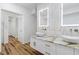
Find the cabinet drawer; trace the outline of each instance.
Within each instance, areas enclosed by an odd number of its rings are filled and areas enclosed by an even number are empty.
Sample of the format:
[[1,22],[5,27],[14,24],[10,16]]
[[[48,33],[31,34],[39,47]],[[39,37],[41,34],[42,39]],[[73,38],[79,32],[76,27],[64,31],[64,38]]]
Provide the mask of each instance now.
[[73,54],[74,49],[64,46],[56,44],[56,54],[61,55],[73,55],[74,53]]
[[75,55],[79,55],[79,49],[74,49],[75,51],[74,55],[75,53]]
[[48,55],[52,54],[50,55],[55,54],[53,55],[57,54],[55,52],[55,44],[53,43],[48,42],[44,42],[44,46],[45,50],[44,49],[45,53],[46,54],[50,54]]
[[36,48],[39,52],[44,53],[44,49],[45,50],[43,42],[40,40],[36,40],[36,46],[37,44]]
[[48,42],[44,42],[44,46],[46,50],[53,51],[55,51],[55,44],[53,43]]

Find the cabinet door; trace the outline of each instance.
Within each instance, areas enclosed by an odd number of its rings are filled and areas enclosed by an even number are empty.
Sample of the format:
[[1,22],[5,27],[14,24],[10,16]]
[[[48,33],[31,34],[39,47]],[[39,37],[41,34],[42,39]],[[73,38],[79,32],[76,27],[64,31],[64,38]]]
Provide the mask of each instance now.
[[45,51],[44,49],[45,54],[51,55],[55,55],[56,54],[55,51],[55,44],[50,42],[45,41],[44,43]]
[[36,41],[36,49],[40,52],[44,54],[44,50],[45,50],[43,41],[38,39]]
[[35,49],[36,47],[36,39],[35,38],[31,38],[30,41],[30,46]]
[[75,49],[75,55],[79,55],[79,49]]
[[35,38],[31,38],[31,39],[30,43],[32,44],[30,44],[32,48],[33,48],[38,51],[42,53],[44,53],[44,45],[42,41],[43,40],[41,40]]
[[56,54],[59,55],[73,55],[74,53],[74,49],[64,46],[56,44]]

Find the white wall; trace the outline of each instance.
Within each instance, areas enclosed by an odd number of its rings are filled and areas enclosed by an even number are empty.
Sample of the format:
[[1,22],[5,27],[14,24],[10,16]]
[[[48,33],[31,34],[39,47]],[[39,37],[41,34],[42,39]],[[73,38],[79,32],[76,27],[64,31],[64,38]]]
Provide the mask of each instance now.
[[[39,11],[41,9],[48,7],[49,9],[49,26],[47,30],[47,32],[48,34],[53,36],[54,35],[59,35],[60,33],[60,27],[61,29],[60,24],[60,19],[61,15],[60,17],[61,13],[61,4],[57,3],[51,3],[49,4],[39,4],[37,7],[37,11]],[[42,31],[40,27],[38,26],[40,25],[37,25],[37,31]],[[38,21],[36,22],[38,23]]]
[[22,14],[24,18],[24,21],[22,25],[23,25],[23,29],[22,27],[23,33],[25,35],[21,35],[25,38],[20,40],[22,41],[20,42],[24,43],[29,42],[29,40],[30,36],[36,32],[36,18],[30,15],[30,12],[32,12],[27,9],[15,4],[11,4],[7,3],[9,4],[5,3],[3,4],[2,2],[0,5],[0,8],[10,11],[17,13]]
[[[31,41],[29,40],[31,36],[32,36],[36,33],[37,29],[37,18],[36,14],[32,15],[30,11],[31,11],[33,10],[29,10],[30,13],[27,15],[27,19],[29,20],[25,20],[25,38],[26,40],[24,41],[29,42]],[[30,31],[31,31],[31,32],[30,33]],[[28,35],[27,36],[27,34],[28,34]]]

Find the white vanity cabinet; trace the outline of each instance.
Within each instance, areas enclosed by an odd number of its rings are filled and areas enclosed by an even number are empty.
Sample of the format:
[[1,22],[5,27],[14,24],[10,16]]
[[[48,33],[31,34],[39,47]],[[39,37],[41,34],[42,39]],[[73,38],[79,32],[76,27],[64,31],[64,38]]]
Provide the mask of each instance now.
[[31,38],[30,42],[31,44],[30,45],[31,47],[36,49],[36,39],[35,38]]
[[74,53],[74,49],[69,47],[67,47],[62,45],[56,44],[56,54],[59,55],[73,55]]
[[40,40],[36,40],[36,47],[37,51],[38,51],[44,54],[44,50],[45,50],[43,42]]
[[75,55],[79,55],[79,49],[73,49],[75,50],[74,53]]
[[31,42],[30,46],[38,51],[42,53],[44,53],[44,46],[41,40],[39,40],[35,38],[31,38],[31,40],[30,44]]
[[79,55],[79,49],[73,48],[59,44],[46,41],[42,39],[32,38],[31,39],[30,44],[31,42],[30,46],[40,52],[46,55]]
[[46,55],[52,55],[55,54],[53,55],[57,54],[55,52],[55,45],[53,43],[45,41],[41,39],[31,38],[31,44],[30,44],[32,48],[33,48],[42,53]]
[[44,48],[44,54],[53,55],[55,55],[56,54],[55,49],[56,51],[55,46],[55,44],[50,42],[44,41],[44,46],[45,50]]

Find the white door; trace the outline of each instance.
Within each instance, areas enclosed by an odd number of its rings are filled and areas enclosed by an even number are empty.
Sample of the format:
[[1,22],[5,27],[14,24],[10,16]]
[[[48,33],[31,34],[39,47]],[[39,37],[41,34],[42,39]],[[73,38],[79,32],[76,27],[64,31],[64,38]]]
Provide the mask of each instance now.
[[18,15],[14,14],[14,15],[11,16],[10,14],[11,18],[10,16],[11,19],[9,20],[11,20],[9,24],[9,28],[10,26],[9,30],[10,32],[8,33],[17,38],[18,38],[19,41],[23,43],[24,43],[24,23],[22,17],[22,15]]
[[[16,14],[17,13],[10,12],[5,10],[1,10],[2,13],[1,13],[1,16],[2,18],[1,18],[1,22],[3,20],[4,25],[3,25],[3,29],[2,29],[3,31],[2,32],[3,33],[3,39],[2,39],[3,43],[8,43],[8,36],[10,34],[13,35],[19,38],[18,39],[20,42],[24,43],[24,19],[23,18],[22,15]],[[10,24],[12,25],[14,25],[14,28],[16,28],[14,29],[14,33],[12,33],[13,31],[12,31],[13,29],[12,30],[13,26],[10,26]],[[10,21],[10,16],[14,18],[11,19],[11,21],[13,21],[13,23],[8,22]],[[17,34],[13,34],[17,32]],[[16,21],[14,21],[15,19]],[[9,28],[9,27],[11,27]],[[11,29],[11,31],[10,30]],[[15,29],[17,29],[15,30]],[[16,23],[15,22],[16,22]],[[15,24],[14,23],[15,23]],[[17,25],[16,24],[17,24]],[[12,27],[12,28],[11,28]],[[17,35],[17,36],[16,36]]]
[[9,19],[9,35],[11,35],[15,37],[16,39],[18,36],[18,21],[17,23],[18,20],[16,15],[12,15],[12,17],[10,14],[8,21]]
[[18,16],[18,40],[23,43],[24,43],[24,18],[23,20],[22,16]]

